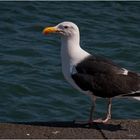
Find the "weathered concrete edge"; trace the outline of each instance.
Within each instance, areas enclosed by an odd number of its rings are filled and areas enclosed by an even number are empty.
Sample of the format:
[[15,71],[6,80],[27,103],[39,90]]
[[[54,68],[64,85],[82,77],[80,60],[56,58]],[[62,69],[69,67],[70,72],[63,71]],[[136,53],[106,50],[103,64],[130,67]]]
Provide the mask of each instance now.
[[16,139],[27,139],[34,138],[39,139],[37,138],[46,139],[82,139],[80,138],[87,139],[108,139],[112,138],[121,139],[139,139],[140,137],[140,132],[139,134],[140,126],[140,120],[111,120],[106,124],[96,123],[91,126],[88,125],[83,123],[84,124],[79,124],[72,121],[73,122],[14,122],[4,123],[0,123],[0,138],[5,139],[11,139],[9,138]]

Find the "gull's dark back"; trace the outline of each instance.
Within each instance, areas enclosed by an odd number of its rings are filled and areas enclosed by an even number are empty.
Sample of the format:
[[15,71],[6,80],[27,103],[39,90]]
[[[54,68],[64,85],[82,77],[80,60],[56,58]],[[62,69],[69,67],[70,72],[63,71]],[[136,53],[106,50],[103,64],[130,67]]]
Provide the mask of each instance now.
[[95,56],[90,56],[85,59],[76,66],[77,73],[72,74],[72,77],[75,82],[82,90],[87,91],[91,91],[94,95],[106,98],[106,97],[110,98],[111,97],[122,95],[123,96],[140,96],[140,74],[125,69],[116,64],[110,60],[106,58],[101,57],[96,55],[97,56],[93,55]]

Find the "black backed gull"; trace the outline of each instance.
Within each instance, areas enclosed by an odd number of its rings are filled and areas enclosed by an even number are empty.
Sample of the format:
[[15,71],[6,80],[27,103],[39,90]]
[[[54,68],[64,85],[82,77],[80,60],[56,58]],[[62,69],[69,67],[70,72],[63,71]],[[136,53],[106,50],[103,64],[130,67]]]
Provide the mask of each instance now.
[[[44,34],[55,33],[57,33],[61,35],[61,55],[62,67],[62,71],[66,80],[74,87],[79,90],[79,91],[91,96],[93,103],[92,107],[91,108],[89,122],[102,122],[104,123],[111,119],[111,100],[113,97],[120,96],[140,96],[140,74],[138,73],[133,72],[121,67],[109,60],[96,55],[92,55],[87,52],[80,47],[80,36],[79,29],[76,24],[75,24],[71,22],[63,22],[53,27],[46,27],[43,31]],[[106,118],[102,120],[93,120],[93,111],[95,111],[95,103],[96,97],[108,98],[108,106]]]

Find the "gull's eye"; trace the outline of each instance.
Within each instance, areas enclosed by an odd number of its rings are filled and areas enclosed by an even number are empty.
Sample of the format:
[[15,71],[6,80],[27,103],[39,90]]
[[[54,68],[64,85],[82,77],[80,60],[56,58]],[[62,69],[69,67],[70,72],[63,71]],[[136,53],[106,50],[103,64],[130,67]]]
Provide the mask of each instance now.
[[67,27],[69,26],[64,26],[65,29],[69,28]]

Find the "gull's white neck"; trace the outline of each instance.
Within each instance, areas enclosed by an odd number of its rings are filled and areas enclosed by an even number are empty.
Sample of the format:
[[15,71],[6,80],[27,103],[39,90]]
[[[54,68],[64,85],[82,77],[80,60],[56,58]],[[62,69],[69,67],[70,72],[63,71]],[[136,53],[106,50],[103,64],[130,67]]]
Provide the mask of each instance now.
[[64,59],[64,57],[67,58],[72,61],[72,60],[76,59],[77,55],[76,55],[81,49],[79,43],[79,37],[73,38],[75,37],[62,37],[61,40],[61,44],[62,42],[61,47],[61,52],[62,62]]
[[69,77],[72,71],[73,67],[74,66],[81,61],[90,54],[88,53],[81,48],[80,45],[80,41],[79,43],[80,39],[78,32],[77,34],[76,34],[72,36],[67,37],[63,36],[61,38],[61,52],[62,70],[64,75],[67,80],[68,80],[68,75]]
[[67,63],[76,64],[83,59],[89,54],[81,48],[80,45],[80,39],[79,34],[75,34],[75,35],[67,37],[63,36],[61,38],[61,51],[62,65],[67,61]]

